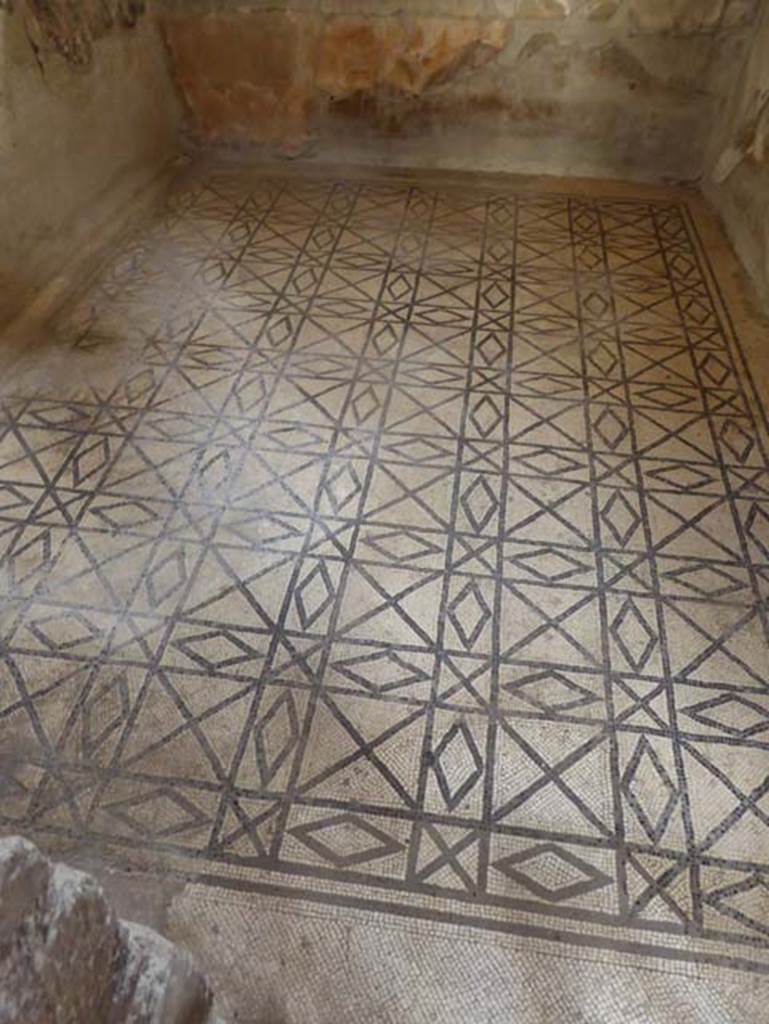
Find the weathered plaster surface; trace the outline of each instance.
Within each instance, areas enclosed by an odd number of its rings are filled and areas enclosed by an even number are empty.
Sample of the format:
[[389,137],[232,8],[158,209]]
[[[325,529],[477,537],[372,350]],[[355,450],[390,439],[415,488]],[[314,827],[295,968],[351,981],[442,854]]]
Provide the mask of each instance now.
[[731,239],[755,283],[765,308],[769,313],[769,3],[765,2],[748,55],[741,63],[734,87],[723,105],[716,123],[710,148],[708,172],[705,178],[705,191],[722,216]]
[[236,0],[166,0],[163,24],[179,87],[186,103],[192,132],[203,141],[265,144],[291,155],[315,152],[322,158],[376,159],[382,162],[458,168],[625,177],[691,179],[700,173],[703,154],[703,126],[711,115],[714,96],[725,89],[757,9],[752,0],[419,0],[405,5],[395,0]]
[[52,0],[20,0],[21,15],[31,44],[42,60],[49,52],[56,52],[74,66],[90,67],[94,58],[94,41],[117,26],[133,27],[146,10],[146,0]]
[[108,219],[110,210],[148,180],[175,149],[179,106],[168,79],[165,52],[155,24],[143,13],[144,3],[137,0],[18,0],[11,8],[0,8],[0,322],[15,313],[62,264],[71,261],[98,221]]

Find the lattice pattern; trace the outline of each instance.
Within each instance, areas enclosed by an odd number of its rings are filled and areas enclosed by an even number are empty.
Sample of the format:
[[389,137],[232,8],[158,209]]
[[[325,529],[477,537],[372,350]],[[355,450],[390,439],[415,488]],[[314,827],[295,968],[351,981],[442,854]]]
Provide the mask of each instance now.
[[8,384],[0,434],[0,577],[4,595],[0,673],[0,743],[4,828],[101,843],[201,868],[220,881],[280,879],[287,892],[323,892],[328,899],[379,900],[420,913],[449,912],[495,927],[548,929],[582,942],[760,959],[769,930],[769,656],[769,478],[759,432],[684,209],[673,204],[443,189],[383,182],[278,180],[225,169],[180,185],[157,224],[123,250],[63,325],[74,375]]

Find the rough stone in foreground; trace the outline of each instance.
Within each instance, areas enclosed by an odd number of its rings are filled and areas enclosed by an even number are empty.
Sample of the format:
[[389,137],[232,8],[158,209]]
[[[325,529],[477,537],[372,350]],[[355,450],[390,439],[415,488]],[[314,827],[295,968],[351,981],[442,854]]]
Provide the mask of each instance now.
[[0,1024],[175,1024],[211,1024],[211,992],[205,979],[195,968],[189,956],[151,930],[138,925],[121,923],[110,907],[99,884],[87,874],[48,861],[33,844],[19,837],[0,839]]

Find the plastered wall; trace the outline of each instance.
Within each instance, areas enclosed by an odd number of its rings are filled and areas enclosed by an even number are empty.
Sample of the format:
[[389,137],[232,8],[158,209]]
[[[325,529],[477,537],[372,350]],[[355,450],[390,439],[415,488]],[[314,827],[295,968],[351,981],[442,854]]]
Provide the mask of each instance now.
[[747,53],[739,63],[732,88],[717,111],[704,181],[706,195],[720,212],[733,243],[755,284],[764,307],[769,314],[769,2],[765,1]]
[[257,143],[290,155],[435,167],[678,180],[698,177],[715,100],[726,91],[757,14],[756,0],[409,0],[282,0],[165,0],[163,26],[192,135],[206,142]]
[[176,149],[179,107],[167,73],[165,50],[156,25],[142,0],[17,0],[12,4],[0,2],[0,322],[10,319],[63,264],[72,263],[93,233],[121,203],[151,178]]

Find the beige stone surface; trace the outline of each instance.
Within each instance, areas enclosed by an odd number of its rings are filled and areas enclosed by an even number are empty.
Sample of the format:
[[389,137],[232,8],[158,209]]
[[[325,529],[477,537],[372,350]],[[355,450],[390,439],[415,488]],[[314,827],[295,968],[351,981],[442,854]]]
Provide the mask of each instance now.
[[678,968],[659,962],[641,963],[633,957],[571,949],[559,950],[530,938],[521,940],[500,934],[483,934],[459,924],[401,920],[348,908],[334,908],[299,900],[286,903],[272,897],[231,894],[192,884],[172,904],[168,928],[191,948],[206,953],[209,970],[224,1009],[239,1021],[291,1024],[355,1024],[363,1018],[373,1024],[430,1024],[439,1019],[465,1024],[551,1024],[562,1021],[596,1024],[668,1024],[673,1017],[681,1024],[758,1024],[764,1017],[769,984],[766,978],[712,967]]

